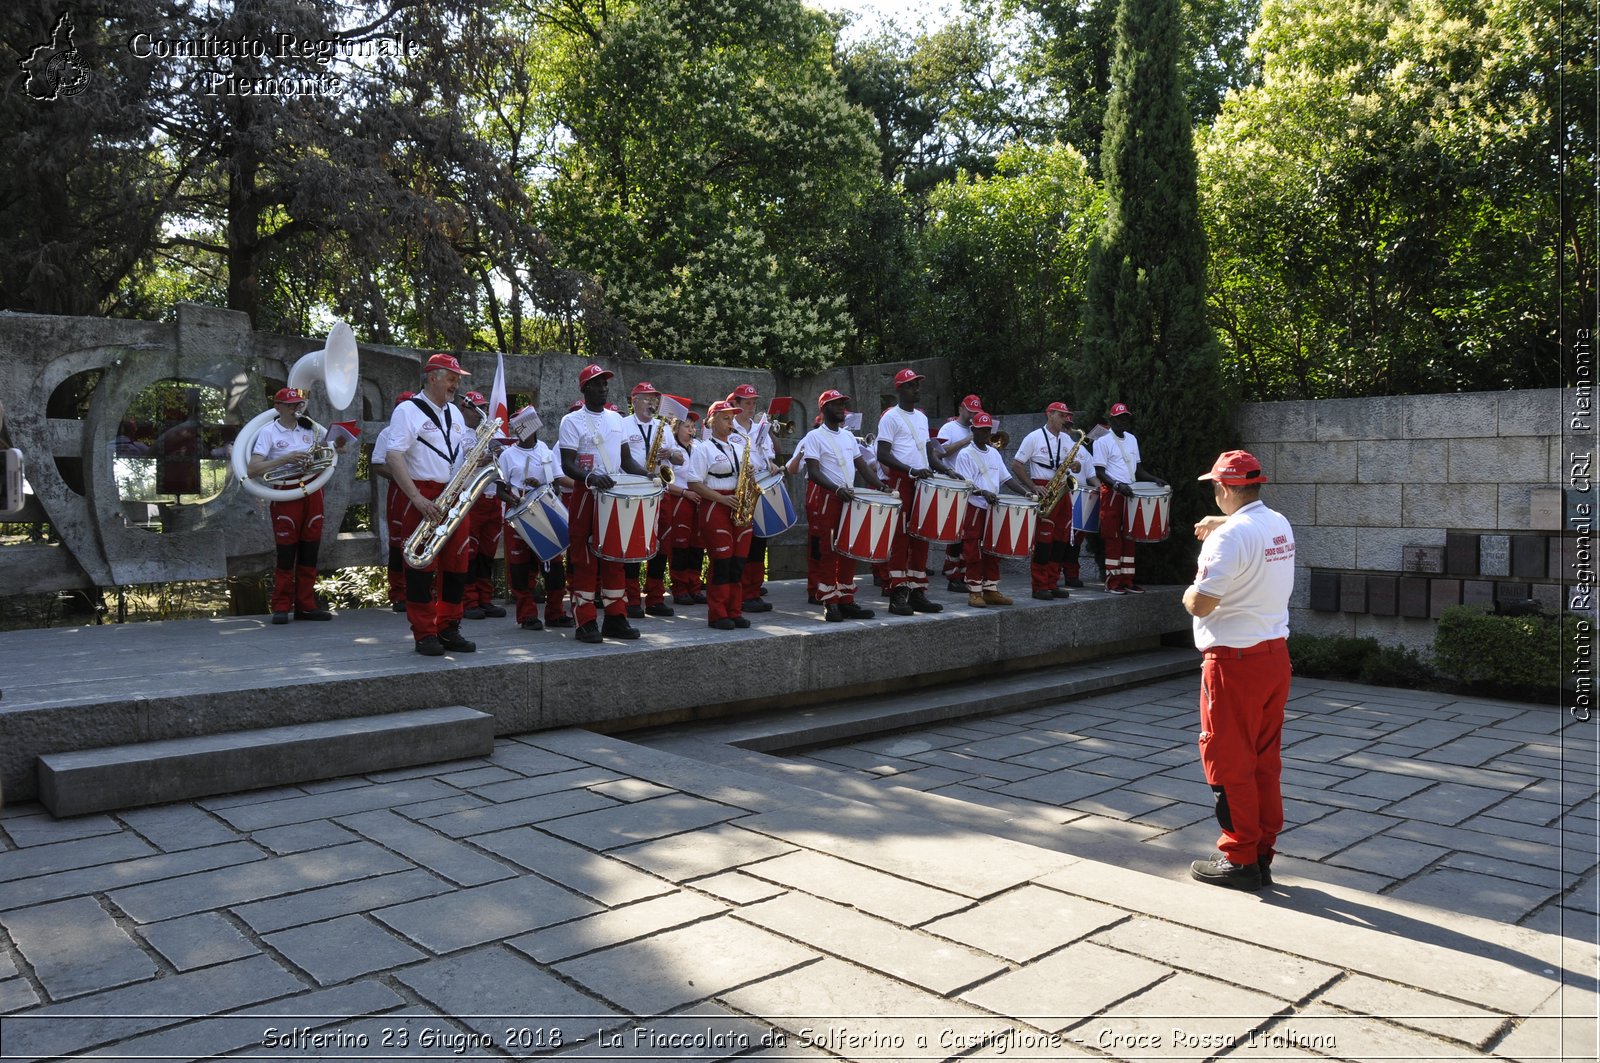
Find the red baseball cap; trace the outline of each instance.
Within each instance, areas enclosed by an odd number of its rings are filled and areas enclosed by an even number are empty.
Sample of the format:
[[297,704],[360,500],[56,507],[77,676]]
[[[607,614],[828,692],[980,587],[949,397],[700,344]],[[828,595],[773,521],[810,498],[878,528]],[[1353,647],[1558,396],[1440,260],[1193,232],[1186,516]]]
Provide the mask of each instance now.
[[751,399],[759,398],[759,393],[755,386],[751,384],[745,383],[737,386],[729,396],[728,401]]
[[308,398],[306,393],[296,388],[284,387],[275,392],[274,403],[292,403],[296,404],[306,402]]
[[923,375],[917,373],[912,369],[908,367],[901,370],[895,375],[894,384],[896,388],[913,381],[925,379]]
[[735,412],[736,408],[733,404],[725,400],[718,400],[710,405],[707,412],[707,418],[713,418],[720,414]]
[[612,372],[592,363],[579,372],[578,382],[581,388],[585,386],[592,380],[599,378],[609,379],[615,376]]
[[1109,416],[1131,416],[1131,412],[1129,408],[1125,403],[1117,402],[1110,407],[1109,412]]
[[1268,482],[1259,460],[1245,450],[1232,450],[1220,455],[1209,472],[1198,477],[1200,481],[1211,480],[1230,485],[1258,484]]
[[446,353],[439,352],[431,355],[423,367],[421,372],[425,373],[436,370],[446,370],[461,376],[472,375],[463,368],[455,357]]
[[987,412],[980,411],[973,416],[970,426],[974,431],[981,428],[990,429],[994,428],[994,418]]
[[687,421],[692,422],[698,422],[702,420],[702,416],[696,411],[690,410],[687,415]]
[[818,396],[817,405],[819,410],[828,403],[836,401],[849,401],[849,397],[836,389],[827,389]]
[[467,402],[476,407],[486,407],[489,401],[480,393],[476,391],[468,391],[464,396]]
[[961,406],[971,412],[977,413],[982,411],[981,398],[975,394],[970,394],[961,400]]
[[653,384],[645,381],[641,381],[634,386],[630,394],[630,396],[660,394],[660,393]]
[[402,391],[397,397],[395,405],[397,406],[415,397],[415,393],[411,391]]
[[575,400],[568,406],[568,412],[575,412],[585,407],[585,402],[582,398]]
[[1072,421],[1072,412],[1066,404],[1058,401],[1059,402],[1053,402],[1047,407],[1046,412],[1059,412],[1065,415],[1068,420]]

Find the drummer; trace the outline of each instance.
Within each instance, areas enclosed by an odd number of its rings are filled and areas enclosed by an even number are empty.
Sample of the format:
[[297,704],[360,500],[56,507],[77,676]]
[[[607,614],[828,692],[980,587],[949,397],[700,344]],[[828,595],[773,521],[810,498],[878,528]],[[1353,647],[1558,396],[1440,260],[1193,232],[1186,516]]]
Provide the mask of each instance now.
[[1057,401],[1046,406],[1044,426],[1029,433],[1023,440],[1010,464],[1018,479],[1032,482],[1042,492],[1065,462],[1069,469],[1060,498],[1050,513],[1038,512],[1031,565],[1032,598],[1043,600],[1068,598],[1070,592],[1056,585],[1066,571],[1071,579],[1077,579],[1079,546],[1071,526],[1072,497],[1070,477],[1084,468],[1081,458],[1073,455],[1074,441],[1066,431],[1072,424],[1072,413],[1065,403]]
[[691,411],[675,428],[675,442],[685,456],[685,467],[676,474],[673,483],[666,486],[663,505],[668,525],[664,543],[671,548],[670,566],[671,586],[674,603],[680,605],[706,604],[708,600],[703,582],[704,542],[699,525],[700,497],[688,488],[685,474],[688,460],[696,446],[701,419],[698,413]]
[[[657,433],[666,433],[668,437],[661,440],[657,455],[657,467],[649,470],[651,475],[659,475],[660,470],[683,465],[686,456],[671,437],[672,433],[664,421],[656,415],[662,396],[652,383],[641,381],[634,386],[631,393],[632,416],[627,423],[630,433],[630,447],[642,462],[646,460],[656,442]],[[661,617],[674,616],[674,609],[665,602],[668,551],[663,544],[648,561],[623,563],[628,618],[641,619],[647,615]],[[669,506],[663,504],[658,515],[658,533],[664,539],[670,531]],[[641,567],[644,571],[645,584],[641,595],[640,581]]]
[[903,616],[918,612],[940,613],[943,607],[926,596],[928,543],[908,534],[906,520],[915,508],[916,483],[935,472],[950,473],[942,458],[942,448],[930,436],[926,414],[917,407],[923,376],[906,367],[893,378],[898,403],[883,413],[878,425],[877,454],[885,481],[902,499],[901,518],[895,524],[887,583],[891,598],[890,613]]
[[[735,409],[731,442],[739,448],[742,459],[747,436],[750,440],[750,453],[755,475],[758,479],[773,472],[782,472],[782,467],[777,463],[775,441],[767,419],[755,417],[759,401],[759,392],[753,384],[745,383],[738,386],[725,401]],[[763,597],[767,549],[767,539],[751,533],[749,550],[741,577],[743,599],[741,611],[755,613],[770,611],[772,607]]]
[[[541,622],[532,585],[533,567],[541,562],[519,533],[508,525],[504,533],[508,580],[515,604],[515,619],[522,630],[536,631],[548,627],[574,626],[572,618],[565,615],[565,554],[544,565],[545,621]],[[554,453],[538,437],[539,420],[533,406],[526,406],[512,416],[510,427],[518,442],[502,451],[496,462],[508,491],[518,503],[528,494],[550,484],[559,490],[571,491],[572,481],[559,473]]]
[[1134,583],[1135,563],[1135,543],[1125,537],[1125,518],[1127,502],[1133,495],[1132,483],[1137,481],[1166,486],[1168,482],[1147,471],[1142,464],[1138,440],[1129,430],[1133,417],[1126,403],[1116,402],[1109,409],[1110,432],[1095,441],[1092,460],[1100,492],[1100,525],[1105,554],[1106,591],[1115,594],[1144,593],[1144,588]]
[[[958,454],[970,444],[972,436],[970,424],[973,416],[982,410],[981,398],[975,394],[968,394],[959,404],[957,414],[946,421],[939,431],[938,438],[943,448],[943,458],[946,464],[952,466]],[[947,589],[954,592],[965,591],[963,543],[956,542],[947,545],[943,565],[943,574],[947,581]]]
[[[579,372],[579,384],[584,406],[562,418],[558,442],[562,472],[574,481],[569,525],[572,593],[578,641],[599,644],[604,638],[637,639],[640,633],[628,623],[622,563],[598,558],[591,543],[599,501],[596,494],[614,487],[619,472],[643,477],[646,471],[630,449],[625,419],[606,402],[612,372],[591,364]],[[602,607],[605,615],[603,626],[596,620]]]
[[858,475],[875,490],[884,491],[884,485],[861,455],[859,445],[853,434],[843,428],[850,400],[840,392],[832,389],[822,392],[817,400],[823,423],[808,433],[801,443],[808,478],[805,507],[817,564],[817,595],[824,607],[824,619],[829,622],[873,618],[874,611],[855,604],[855,560],[835,551],[835,536],[843,507],[854,498],[853,485]]
[[997,503],[999,490],[1006,488],[1015,493],[1036,499],[1037,493],[1031,486],[1008,474],[1002,455],[988,443],[994,426],[993,418],[987,412],[979,412],[972,419],[973,441],[957,456],[955,472],[972,483],[975,487],[969,496],[963,535],[966,586],[969,606],[983,608],[992,605],[1012,605],[1013,599],[999,592],[999,560],[981,551],[991,505]]
[[743,596],[740,578],[752,533],[750,526],[736,527],[733,522],[736,490],[744,448],[733,444],[733,422],[737,407],[723,400],[713,403],[706,415],[711,435],[692,450],[685,477],[690,489],[700,497],[701,532],[711,560],[708,593],[708,626],[721,631],[751,626],[743,615]]

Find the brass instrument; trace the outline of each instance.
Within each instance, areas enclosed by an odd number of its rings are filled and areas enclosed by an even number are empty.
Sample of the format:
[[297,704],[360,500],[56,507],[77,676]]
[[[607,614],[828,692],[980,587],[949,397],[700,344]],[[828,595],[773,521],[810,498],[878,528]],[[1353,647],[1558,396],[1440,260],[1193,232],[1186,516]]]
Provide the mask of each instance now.
[[320,473],[336,464],[337,458],[334,448],[320,442],[312,448],[303,459],[281,465],[263,474],[259,479],[265,484],[272,487],[297,487],[317,477]]
[[1038,511],[1042,516],[1052,512],[1066,490],[1067,478],[1072,464],[1084,443],[1086,434],[1082,431],[1069,429],[1069,434],[1075,431],[1077,440],[1073,448],[1061,462],[1050,480],[1041,492]]
[[[333,474],[337,461],[335,449],[319,443],[302,463],[286,463],[256,479],[248,476],[248,468],[256,437],[265,426],[278,416],[270,407],[246,424],[241,430],[234,444],[230,460],[233,473],[248,494],[271,501],[286,501],[302,498],[321,489]],[[359,351],[353,332],[345,322],[337,322],[330,331],[323,348],[300,357],[291,368],[287,385],[307,393],[318,380],[325,384],[330,405],[341,411],[351,404],[359,384]],[[317,432],[322,428],[316,422],[302,419],[302,426]]]
[[1009,446],[1009,436],[1004,430],[993,432],[989,441],[989,445],[998,451],[1003,451]]
[[733,525],[742,528],[752,524],[758,498],[760,494],[751,463],[751,444],[754,433],[745,434],[745,444],[739,474],[734,493],[734,508]]
[[501,427],[500,417],[484,417],[477,430],[476,437],[460,467],[434,502],[441,512],[439,518],[424,517],[404,545],[403,556],[407,565],[414,568],[425,568],[431,565],[468,515],[473,505],[492,480],[499,476],[499,469],[494,463],[478,468],[479,460],[494,442]]
[[646,455],[645,464],[646,469],[657,472],[663,485],[669,485],[674,482],[675,474],[670,466],[662,466],[659,462],[659,452],[668,434],[675,434],[680,422],[678,418],[658,414],[657,419],[662,423]]

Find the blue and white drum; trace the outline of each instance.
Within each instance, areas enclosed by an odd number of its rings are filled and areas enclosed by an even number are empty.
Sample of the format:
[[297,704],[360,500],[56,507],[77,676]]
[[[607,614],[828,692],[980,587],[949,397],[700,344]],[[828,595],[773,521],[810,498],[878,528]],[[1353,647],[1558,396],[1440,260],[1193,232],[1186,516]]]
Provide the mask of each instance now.
[[1098,534],[1100,530],[1100,497],[1098,488],[1080,488],[1072,490],[1072,515],[1071,526],[1074,531],[1086,534]]
[[567,506],[553,486],[545,485],[525,495],[521,503],[506,513],[507,521],[541,561],[549,563],[567,551],[570,544]]
[[797,523],[797,514],[789,493],[782,473],[771,473],[756,480],[759,493],[752,523],[754,535],[763,538],[774,538]]

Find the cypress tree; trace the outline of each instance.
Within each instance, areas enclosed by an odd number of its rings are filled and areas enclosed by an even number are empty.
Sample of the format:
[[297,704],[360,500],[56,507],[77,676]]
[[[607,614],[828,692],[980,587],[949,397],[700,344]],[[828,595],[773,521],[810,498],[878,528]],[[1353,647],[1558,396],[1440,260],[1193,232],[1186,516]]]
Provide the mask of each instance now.
[[1215,510],[1209,492],[1195,483],[1232,436],[1231,405],[1220,393],[1219,347],[1206,319],[1206,245],[1198,207],[1196,163],[1183,81],[1183,33],[1179,0],[1122,0],[1116,22],[1116,47],[1101,156],[1106,196],[1106,217],[1090,258],[1078,400],[1088,418],[1103,417],[1113,401],[1129,404],[1145,467],[1174,486],[1171,549],[1146,553],[1140,563],[1141,576],[1158,581],[1191,579],[1195,542],[1186,530],[1198,516]]

